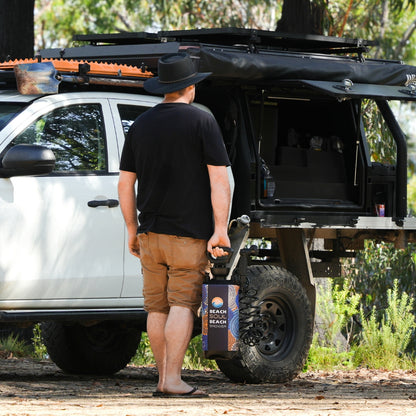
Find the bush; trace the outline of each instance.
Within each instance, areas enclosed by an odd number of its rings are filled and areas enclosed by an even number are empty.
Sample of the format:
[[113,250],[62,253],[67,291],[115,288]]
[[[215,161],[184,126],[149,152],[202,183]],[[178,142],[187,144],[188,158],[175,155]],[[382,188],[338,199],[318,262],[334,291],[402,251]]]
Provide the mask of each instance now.
[[32,354],[35,359],[43,359],[48,357],[48,355],[46,347],[43,343],[43,341],[41,335],[41,331],[40,324],[35,324],[33,330],[33,339],[32,337],[33,352]]
[[[377,243],[371,240],[365,242],[365,249],[357,253],[356,259],[344,261],[344,273],[347,277],[351,288],[351,293],[361,295],[361,305],[365,316],[369,315],[374,307],[378,310],[384,310],[387,305],[387,291],[392,288],[395,280],[398,280],[398,292],[405,292],[410,294],[415,293],[416,270],[415,266],[416,262],[416,244],[409,244],[406,249],[395,249],[392,243]],[[341,285],[345,278],[340,280]]]
[[337,347],[338,352],[341,350],[340,337],[344,336],[345,340],[343,350],[348,350],[353,330],[353,316],[359,312],[359,308],[360,294],[351,294],[350,287],[350,283],[347,278],[343,283],[343,287],[331,281],[325,285],[318,285],[316,311],[321,323],[320,337],[317,337],[313,345],[324,347]]
[[316,339],[316,333],[305,366],[305,370],[312,371],[323,370],[327,371],[338,370],[346,370],[354,368],[354,361],[353,363],[354,353],[351,351],[339,351],[339,349],[335,347],[328,347],[320,346]]
[[209,360],[204,358],[204,354],[202,350],[202,335],[198,335],[192,339],[187,350],[184,362],[184,368],[200,370],[217,370],[218,368],[215,360]]
[[320,322],[318,333],[315,333],[313,339],[305,369],[310,370],[322,370],[349,369],[353,368],[353,354],[350,350],[351,336],[353,332],[353,316],[358,313],[358,308],[360,297],[359,295],[351,295],[348,282],[346,279],[342,288],[337,284],[332,281],[325,281],[325,284],[318,285],[317,295],[316,312]]
[[380,319],[375,306],[367,319],[362,308],[360,313],[362,324],[362,329],[359,345],[355,348],[354,359],[355,364],[378,369],[381,368],[389,370],[413,367],[414,363],[406,351],[411,339],[412,334],[416,326],[415,317],[413,313],[413,300],[404,292],[399,296],[398,281],[395,279],[393,289],[388,289],[387,294],[387,299],[388,305]]
[[131,362],[136,365],[146,366],[151,365],[155,365],[155,363],[152,351],[150,347],[150,343],[147,334],[144,332],[142,332],[141,341],[136,352],[135,356],[133,357]]
[[1,339],[0,340],[0,356],[3,358],[9,358],[13,357],[18,358],[24,357],[31,356],[33,351],[32,346],[24,341],[19,339],[18,335],[10,335],[6,337]]
[[[354,293],[349,280],[345,280],[342,288],[336,284],[318,289],[317,304],[317,313],[323,323],[319,336],[315,333],[308,359],[306,369],[311,370],[351,369],[361,366],[377,369],[415,369],[415,363],[409,350],[416,325],[416,320],[413,312],[414,301],[406,292],[402,292],[397,278],[393,281],[392,288],[386,289],[386,306],[382,311],[374,306],[370,314],[366,314],[362,305],[356,321],[360,320],[359,331],[355,331],[354,337],[352,316],[358,312],[360,296]],[[346,345],[343,349],[335,336],[341,333],[346,337]]]

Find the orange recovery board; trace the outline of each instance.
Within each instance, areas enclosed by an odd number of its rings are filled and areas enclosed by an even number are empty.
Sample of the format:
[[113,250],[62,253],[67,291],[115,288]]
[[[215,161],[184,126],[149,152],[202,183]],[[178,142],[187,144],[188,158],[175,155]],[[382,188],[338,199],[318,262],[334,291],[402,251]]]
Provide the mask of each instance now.
[[134,66],[101,62],[94,62],[79,60],[47,59],[40,62],[36,59],[24,59],[0,63],[0,70],[7,72],[12,69],[15,75],[18,91],[23,94],[52,94],[57,93],[61,82],[80,84],[109,85],[123,87],[142,87],[145,79],[151,78],[154,74],[141,68]]

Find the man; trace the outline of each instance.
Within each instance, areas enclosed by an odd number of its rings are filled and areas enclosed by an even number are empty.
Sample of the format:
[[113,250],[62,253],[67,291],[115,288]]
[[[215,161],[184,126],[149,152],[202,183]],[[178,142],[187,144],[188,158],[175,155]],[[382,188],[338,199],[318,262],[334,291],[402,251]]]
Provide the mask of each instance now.
[[[131,126],[124,146],[120,165],[119,196],[121,207],[128,231],[128,241],[130,252],[140,258],[143,270],[145,307],[148,313],[147,331],[159,374],[159,379],[155,396],[174,397],[207,397],[206,393],[187,384],[181,377],[182,363],[191,337],[194,319],[201,302],[201,293],[204,274],[207,264],[206,249],[215,257],[227,254],[220,247],[230,247],[227,231],[230,202],[230,190],[227,168],[229,161],[218,125],[212,115],[191,105],[195,97],[195,84],[208,77],[211,73],[198,73],[190,56],[184,53],[165,55],[158,62],[158,77],[147,80],[143,86],[148,92],[165,95],[162,103],[145,112]],[[138,184],[137,201],[134,187],[137,179]],[[138,224],[136,206],[140,213]]]

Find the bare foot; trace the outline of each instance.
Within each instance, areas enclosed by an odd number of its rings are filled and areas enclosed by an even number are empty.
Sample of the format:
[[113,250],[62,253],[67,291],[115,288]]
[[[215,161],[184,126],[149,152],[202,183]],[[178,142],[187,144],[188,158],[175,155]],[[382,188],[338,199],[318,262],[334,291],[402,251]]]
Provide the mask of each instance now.
[[183,381],[180,382],[182,383],[170,385],[165,384],[162,391],[165,393],[170,394],[184,394],[197,395],[201,395],[206,394],[205,392],[199,389],[196,389],[192,387],[188,384]]
[[210,395],[206,393],[201,390],[200,391],[198,387],[193,387],[190,391],[178,393],[168,392],[161,392],[157,394],[153,395],[157,397],[174,398],[206,398]]

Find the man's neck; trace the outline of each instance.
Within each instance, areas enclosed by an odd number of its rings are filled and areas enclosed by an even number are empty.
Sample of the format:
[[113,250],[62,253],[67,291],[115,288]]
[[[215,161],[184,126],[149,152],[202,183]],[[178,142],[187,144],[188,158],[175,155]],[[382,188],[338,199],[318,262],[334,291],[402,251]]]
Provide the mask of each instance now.
[[174,92],[165,94],[164,99],[161,103],[181,103],[190,104],[193,102],[195,95],[195,88],[194,86],[190,86],[185,89],[180,91],[184,93],[182,93]]
[[179,97],[170,97],[167,95],[165,95],[165,97],[162,103],[181,103],[190,104],[189,99],[186,99],[188,98],[183,96]]

